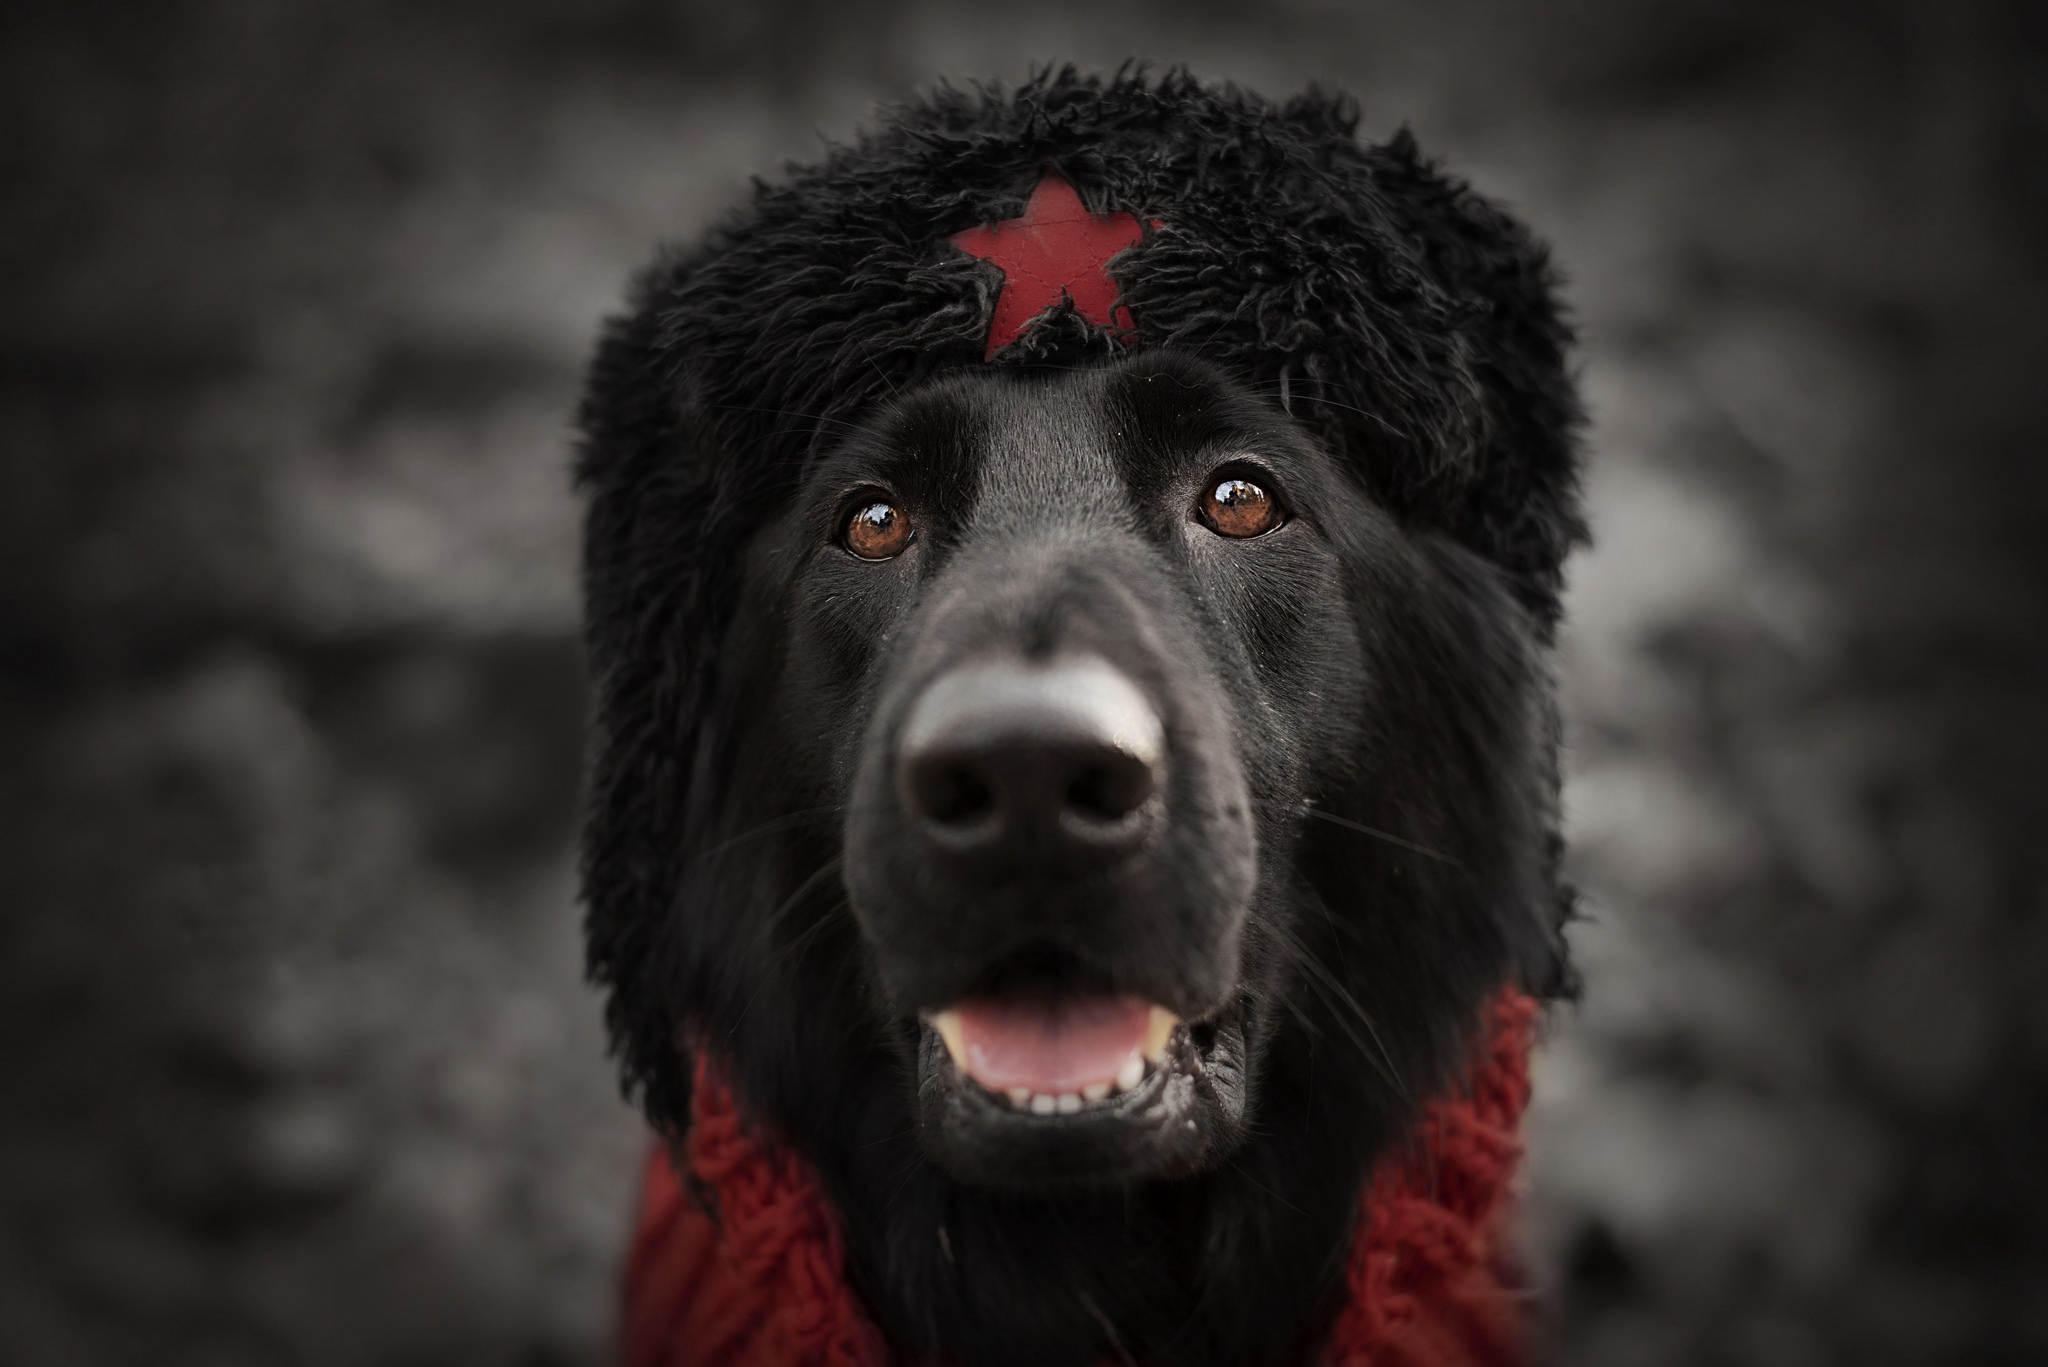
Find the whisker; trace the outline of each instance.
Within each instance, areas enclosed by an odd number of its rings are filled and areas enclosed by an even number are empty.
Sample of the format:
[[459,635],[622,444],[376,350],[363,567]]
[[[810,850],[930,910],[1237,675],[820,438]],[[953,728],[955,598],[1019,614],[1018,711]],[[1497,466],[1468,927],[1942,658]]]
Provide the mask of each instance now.
[[[1283,923],[1266,926],[1266,932],[1280,941],[1291,962],[1300,962],[1311,974],[1308,985],[1361,1055],[1405,1098],[1409,1091],[1369,1015],[1323,961],[1309,941],[1292,925]],[[1291,994],[1283,994],[1283,1004],[1312,1040],[1322,1039],[1325,1031]],[[1350,935],[1363,938],[1360,928],[1339,917],[1320,896],[1311,895],[1312,902],[1327,924]],[[1350,1025],[1339,1006],[1346,1008],[1370,1036],[1371,1044]]]
[[699,853],[696,857],[699,861],[711,859],[723,854],[735,846],[760,836],[803,825],[822,816],[836,814],[840,809],[832,804],[788,813],[736,834]]
[[730,404],[706,403],[703,407],[720,411],[739,412],[806,421],[822,426],[828,424],[851,431],[859,430],[859,424],[850,420],[780,408]]
[[1083,1288],[1075,1287],[1075,1293],[1081,1305],[1102,1328],[1107,1336],[1112,1350],[1126,1367],[1137,1367],[1136,1361],[1129,1352],[1115,1326]]
[[837,872],[842,862],[842,857],[836,854],[826,859],[821,865],[802,881],[783,903],[763,922],[763,930],[771,933],[779,928],[782,922],[817,885],[823,879]]
[[[826,860],[800,883],[784,902],[761,923],[754,940],[756,949],[773,936],[784,920],[823,879],[836,872],[841,862],[841,857],[835,854]],[[753,991],[734,1018],[728,1033],[733,1035],[748,1015],[773,974],[764,972],[759,974]],[[821,923],[828,918],[820,916]]]
[[915,1134],[917,1126],[913,1123],[883,1134],[876,1138],[864,1142],[859,1146],[864,1149],[874,1148],[897,1141]]
[[898,1203],[904,1191],[915,1178],[923,1165],[918,1156],[914,1153],[906,1160],[898,1181],[889,1199],[885,1204],[889,1207],[893,1207]]
[[1259,1191],[1286,1208],[1298,1214],[1306,1214],[1300,1207],[1289,1201],[1253,1176],[1240,1160],[1234,1157],[1230,1161],[1231,1168]]
[[1454,867],[1461,867],[1459,861],[1447,855],[1388,832],[1343,817],[1310,804],[1303,809],[1309,815],[1329,823],[1382,841]]
[[871,353],[865,357],[893,396],[900,398],[901,392]]
[[[1310,971],[1310,984],[1368,1062],[1374,1063],[1383,1076],[1405,1100],[1409,1098],[1409,1089],[1399,1074],[1372,1020],[1355,998],[1313,952],[1305,947],[1299,961]],[[1344,1015],[1335,1009],[1339,1004],[1343,1005],[1371,1039],[1371,1044],[1349,1027]],[[1333,1001],[1324,992],[1335,993],[1337,1000]]]
[[808,949],[833,922],[837,914],[848,907],[847,899],[842,897],[832,905],[822,910],[815,921],[794,939],[777,952],[777,959],[788,959],[793,966],[801,961]]
[[1323,405],[1356,414],[1370,421],[1391,435],[1400,436],[1402,431],[1380,414],[1315,393],[1305,387],[1289,386],[1277,389],[1267,386],[1260,386],[1258,391],[1267,396],[1279,398],[1291,416],[1291,403],[1299,400]]
[[1312,1039],[1320,1037],[1323,1033],[1321,1027],[1303,1005],[1290,994],[1285,994],[1284,1006],[1287,1011]]

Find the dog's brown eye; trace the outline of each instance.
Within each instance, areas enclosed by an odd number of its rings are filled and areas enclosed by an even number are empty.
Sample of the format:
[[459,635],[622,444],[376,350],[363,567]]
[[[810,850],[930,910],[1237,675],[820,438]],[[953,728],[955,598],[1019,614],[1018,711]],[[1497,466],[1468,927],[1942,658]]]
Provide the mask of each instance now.
[[1202,520],[1212,530],[1221,535],[1234,538],[1247,538],[1261,535],[1279,525],[1281,518],[1278,502],[1260,485],[1241,477],[1229,477],[1216,482],[1204,496],[1199,511]]
[[871,560],[888,559],[901,553],[910,541],[911,527],[907,515],[897,506],[884,500],[876,500],[857,509],[850,518],[845,531],[845,544],[856,556]]

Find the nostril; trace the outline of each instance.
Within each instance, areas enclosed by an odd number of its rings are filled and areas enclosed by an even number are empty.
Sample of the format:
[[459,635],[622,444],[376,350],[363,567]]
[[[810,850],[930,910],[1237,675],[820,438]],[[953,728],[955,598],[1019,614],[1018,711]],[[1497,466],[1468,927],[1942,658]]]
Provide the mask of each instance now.
[[971,766],[956,762],[936,762],[918,766],[912,781],[912,795],[920,815],[934,823],[953,826],[972,825],[985,819],[995,810],[995,795],[989,783]]
[[1165,757],[1163,723],[1149,700],[1125,675],[1098,658],[1082,657],[1039,665],[997,660],[959,666],[938,676],[910,703],[896,740],[895,791],[924,854],[953,870],[1074,869],[1124,857],[1144,844],[1151,824],[1138,818],[1155,800]]
[[1091,822],[1108,823],[1119,821],[1141,806],[1152,794],[1155,785],[1151,767],[1133,756],[1119,752],[1113,752],[1082,769],[1068,784],[1064,804],[1068,812]]

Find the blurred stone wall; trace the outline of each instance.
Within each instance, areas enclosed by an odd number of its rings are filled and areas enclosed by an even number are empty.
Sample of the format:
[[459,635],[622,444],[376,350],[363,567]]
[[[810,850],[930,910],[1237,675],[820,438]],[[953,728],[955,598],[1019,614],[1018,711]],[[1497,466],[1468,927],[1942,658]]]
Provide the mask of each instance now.
[[580,967],[570,869],[580,707],[566,417],[593,328],[656,240],[690,236],[759,172],[853,127],[870,104],[942,75],[1020,77],[1032,59],[1156,57],[1281,94],[1317,76],[1358,92],[1375,135],[1402,123],[1556,241],[1587,336],[1597,548],[1576,562],[1564,665],[1586,1001],[1552,1021],[1533,1132],[1528,1240],[1563,1363],[2015,1363],[2048,1359],[2048,1192],[2036,1161],[2048,1112],[2042,697],[2048,496],[2040,323],[2048,308],[2048,27],[2038,6],[1592,0],[1003,7],[810,0],[440,0],[162,3],[10,10],[0,45],[0,799],[0,1050],[0,1362],[25,1364],[601,1363],[641,1130],[616,1095]]

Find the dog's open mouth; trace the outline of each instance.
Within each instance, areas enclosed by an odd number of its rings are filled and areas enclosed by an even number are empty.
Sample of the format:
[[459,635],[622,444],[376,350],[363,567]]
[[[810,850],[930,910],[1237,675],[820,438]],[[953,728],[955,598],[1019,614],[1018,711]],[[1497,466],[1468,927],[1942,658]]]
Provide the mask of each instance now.
[[1190,1171],[1213,1146],[1232,1144],[1244,1103],[1244,1015],[1239,1003],[1190,1021],[1136,992],[1034,988],[972,995],[920,1018],[919,1089],[928,1138],[937,1155],[961,1176],[996,1186],[1104,1182]]
[[1150,1075],[1163,1075],[1171,1068],[1167,1049],[1184,1024],[1172,1011],[1134,995],[1103,996],[1062,1000],[972,1000],[929,1016],[926,1023],[939,1037],[956,1072],[989,1095],[1006,1099],[1012,1108],[1039,1116],[1070,1115],[1141,1089]]

